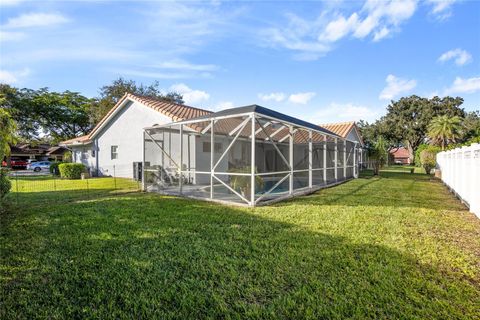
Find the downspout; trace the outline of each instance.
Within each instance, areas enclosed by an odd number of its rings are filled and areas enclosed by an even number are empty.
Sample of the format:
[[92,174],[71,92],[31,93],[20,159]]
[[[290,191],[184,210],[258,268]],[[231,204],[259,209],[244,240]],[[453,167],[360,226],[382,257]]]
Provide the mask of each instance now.
[[95,171],[97,178],[99,175],[99,152],[98,143],[98,139],[96,139],[94,140],[95,156]]

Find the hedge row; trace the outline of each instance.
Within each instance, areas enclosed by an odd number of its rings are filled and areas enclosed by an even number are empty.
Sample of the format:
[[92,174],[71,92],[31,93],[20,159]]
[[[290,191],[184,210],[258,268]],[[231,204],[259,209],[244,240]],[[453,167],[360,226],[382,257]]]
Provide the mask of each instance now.
[[86,168],[83,164],[77,163],[60,163],[58,166],[61,178],[74,179],[80,179],[82,173],[86,172]]
[[60,175],[59,169],[59,165],[63,162],[56,161],[55,162],[51,162],[49,169],[50,173],[54,174],[55,175]]

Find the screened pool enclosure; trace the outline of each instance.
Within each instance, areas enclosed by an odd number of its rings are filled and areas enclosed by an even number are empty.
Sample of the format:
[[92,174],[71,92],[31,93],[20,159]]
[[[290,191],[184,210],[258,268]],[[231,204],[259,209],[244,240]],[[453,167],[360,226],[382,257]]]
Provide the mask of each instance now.
[[281,200],[295,195],[304,194],[357,177],[359,168],[358,163],[362,154],[357,143],[344,139],[321,127],[274,111],[257,105],[225,110],[202,117],[146,128],[144,134],[143,187],[145,191],[255,206]]

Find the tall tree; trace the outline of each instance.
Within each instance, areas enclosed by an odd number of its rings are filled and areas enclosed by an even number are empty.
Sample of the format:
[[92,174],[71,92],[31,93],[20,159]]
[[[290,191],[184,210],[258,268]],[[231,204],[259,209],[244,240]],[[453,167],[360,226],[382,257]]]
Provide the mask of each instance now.
[[[6,156],[8,157],[10,153],[10,146],[16,143],[16,126],[15,122],[9,112],[5,109],[0,108],[0,162],[3,161]],[[0,96],[0,106],[5,99]]]
[[153,98],[172,102],[180,104],[184,103],[182,95],[175,92],[170,92],[166,94],[163,94],[160,89],[157,81],[149,85],[138,84],[132,80],[127,80],[121,77],[112,82],[110,85],[106,85],[100,88],[100,95],[96,102],[92,104],[92,107],[90,115],[90,121],[94,124],[101,120],[116,103],[123,97],[125,93],[129,93]]
[[38,90],[13,88],[7,85],[0,85],[0,93],[4,98],[4,102],[1,106],[1,108],[8,111],[16,122],[18,126],[17,133],[21,139],[29,141],[40,139],[50,139],[54,142],[65,139],[88,133],[91,128],[89,117],[89,111],[91,107],[92,100],[77,93],[66,91],[62,93],[50,92],[46,87]]
[[415,151],[419,145],[425,141],[428,130],[428,126],[433,118],[440,115],[446,115],[450,117],[456,116],[463,117],[466,112],[459,107],[463,103],[463,99],[459,97],[446,97],[442,98],[436,97],[428,99],[413,95],[409,97],[404,97],[397,101],[392,101],[387,108],[387,114],[379,120],[382,129],[382,133],[387,139],[403,145],[407,148],[411,162],[413,163]]
[[442,115],[437,117],[432,120],[428,127],[428,136],[434,144],[439,144],[444,151],[445,147],[448,143],[455,143],[461,138],[462,134],[462,120],[459,116],[455,116],[451,117],[447,115]]
[[48,134],[56,142],[78,136],[87,134],[91,130],[92,126],[89,120],[89,112],[93,99],[89,99],[75,92],[66,91],[62,93],[50,92],[45,90],[35,98],[34,103],[39,106],[39,110],[41,110],[40,125],[45,134]]
[[382,136],[378,136],[371,144],[368,149],[368,154],[369,158],[373,163],[373,170],[374,175],[378,175],[380,170],[382,166],[384,166],[387,161],[388,157],[388,148],[387,143]]
[[7,110],[16,122],[19,130],[17,132],[20,139],[28,140],[37,137],[40,130],[40,113],[39,107],[33,101],[38,96],[39,92],[35,90],[25,88],[21,89],[14,88],[4,84],[0,84],[0,94],[4,98],[4,102],[1,104],[1,108]]
[[462,140],[462,142],[477,138],[480,138],[480,112],[478,111],[467,112],[463,121],[464,130],[464,134]]

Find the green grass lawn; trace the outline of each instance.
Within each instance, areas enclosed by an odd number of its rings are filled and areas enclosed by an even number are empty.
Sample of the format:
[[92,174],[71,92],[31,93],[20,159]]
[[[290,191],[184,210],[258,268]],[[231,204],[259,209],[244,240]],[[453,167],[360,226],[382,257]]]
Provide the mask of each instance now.
[[55,191],[43,190],[37,194],[54,200],[65,193],[69,201],[38,201],[36,192],[24,190],[18,205],[10,204],[10,213],[1,213],[0,319],[39,318],[64,319],[79,318],[240,319],[244,318],[323,319],[367,318],[374,319],[480,319],[480,221],[452,196],[440,182],[422,174],[406,174],[401,167],[383,172],[380,177],[365,176],[333,188],[322,190],[312,195],[256,209],[233,207],[160,195],[114,190],[99,179],[97,192],[75,198],[74,187]]

